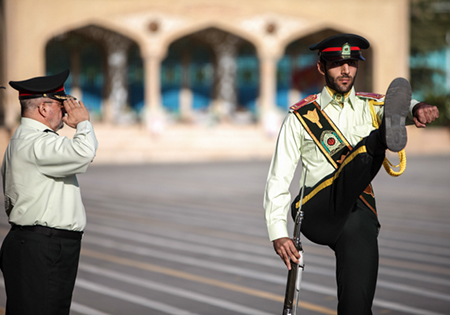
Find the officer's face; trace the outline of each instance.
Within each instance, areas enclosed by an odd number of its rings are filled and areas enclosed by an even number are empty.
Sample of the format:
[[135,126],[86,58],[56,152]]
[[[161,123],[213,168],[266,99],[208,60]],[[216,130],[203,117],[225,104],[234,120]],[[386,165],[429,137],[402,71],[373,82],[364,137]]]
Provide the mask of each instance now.
[[358,60],[342,60],[344,61],[328,62],[324,65],[323,63],[319,61],[318,66],[320,73],[325,76],[327,86],[339,93],[345,93],[351,90],[357,73],[358,67]]
[[64,107],[61,102],[55,100],[49,99],[48,99],[43,103],[46,103],[47,107],[46,107],[48,115],[47,117],[47,121],[52,129],[52,130],[56,131],[64,127],[64,123],[62,119],[64,112]]

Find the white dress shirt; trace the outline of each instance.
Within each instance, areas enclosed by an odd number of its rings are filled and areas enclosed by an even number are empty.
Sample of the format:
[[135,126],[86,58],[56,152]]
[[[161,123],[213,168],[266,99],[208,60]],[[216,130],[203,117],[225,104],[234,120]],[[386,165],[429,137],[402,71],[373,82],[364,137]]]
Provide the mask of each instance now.
[[75,174],[84,173],[95,156],[98,145],[92,125],[89,121],[80,122],[77,126],[73,139],[62,137],[53,132],[44,132],[50,128],[34,119],[22,118],[21,123],[12,137],[5,153],[2,166],[3,186],[5,198],[5,209],[9,217],[9,222],[18,225],[38,225],[74,231],[83,231],[86,224],[86,216],[77,179]]

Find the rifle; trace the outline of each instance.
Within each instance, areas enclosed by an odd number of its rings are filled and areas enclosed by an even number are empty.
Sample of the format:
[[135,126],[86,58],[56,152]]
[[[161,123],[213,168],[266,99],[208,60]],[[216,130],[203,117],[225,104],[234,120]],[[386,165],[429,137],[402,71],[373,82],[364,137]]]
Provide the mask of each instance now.
[[295,223],[293,239],[294,244],[300,255],[299,263],[294,265],[291,259],[291,269],[288,273],[287,281],[283,311],[283,315],[296,315],[297,313],[298,299],[303,270],[304,270],[304,254],[300,238],[301,230],[301,225],[303,218],[304,214],[302,210],[303,199],[307,169],[305,166],[304,171],[303,189],[301,188],[299,209],[298,210],[295,219]]

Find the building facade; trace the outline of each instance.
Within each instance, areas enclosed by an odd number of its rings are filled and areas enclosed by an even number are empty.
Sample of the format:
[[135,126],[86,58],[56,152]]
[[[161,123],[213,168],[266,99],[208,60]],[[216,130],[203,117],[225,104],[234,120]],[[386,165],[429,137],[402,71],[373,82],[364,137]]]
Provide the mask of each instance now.
[[[317,54],[308,51],[308,46],[330,35],[341,33],[356,33],[370,40],[371,48],[365,52],[366,62],[361,63],[357,83],[357,90],[384,93],[391,80],[399,76],[408,77],[409,35],[409,11],[408,0],[349,0],[345,1],[323,0],[245,0],[62,0],[2,0],[1,5],[1,59],[0,80],[5,87],[8,81],[55,73],[70,68],[71,74],[66,87],[75,96],[84,100],[95,120],[108,124],[143,124],[150,130],[159,132],[163,121],[202,123],[253,123],[266,124],[277,112],[285,112],[289,105],[320,89],[324,82],[316,73]],[[20,111],[17,102],[17,92],[10,88],[1,92],[3,106],[0,124],[12,129],[17,124]]]

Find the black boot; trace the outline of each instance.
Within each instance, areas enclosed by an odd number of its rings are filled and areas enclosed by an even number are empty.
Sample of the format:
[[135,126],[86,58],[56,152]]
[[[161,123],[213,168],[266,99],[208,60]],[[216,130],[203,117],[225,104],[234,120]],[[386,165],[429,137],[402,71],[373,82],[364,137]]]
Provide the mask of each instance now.
[[394,152],[399,152],[406,146],[407,140],[407,135],[405,121],[409,113],[411,98],[411,88],[409,82],[403,78],[396,78],[391,83],[386,93],[384,107],[384,112],[383,121],[379,129],[381,133],[380,137],[388,149]]

